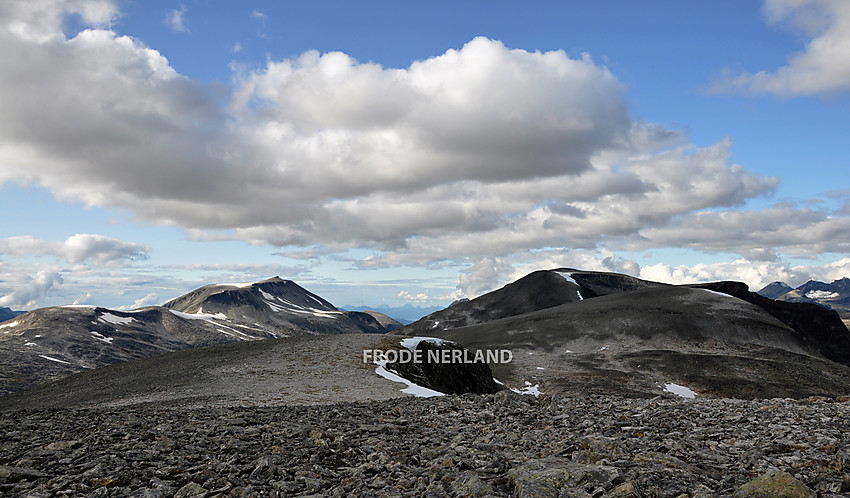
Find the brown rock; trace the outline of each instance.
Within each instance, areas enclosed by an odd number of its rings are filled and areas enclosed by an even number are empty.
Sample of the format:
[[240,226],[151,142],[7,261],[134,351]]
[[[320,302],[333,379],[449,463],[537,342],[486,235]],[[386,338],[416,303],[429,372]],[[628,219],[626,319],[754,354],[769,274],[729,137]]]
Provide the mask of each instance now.
[[792,475],[786,472],[780,472],[772,471],[743,485],[737,489],[734,496],[737,498],[816,498],[817,494]]

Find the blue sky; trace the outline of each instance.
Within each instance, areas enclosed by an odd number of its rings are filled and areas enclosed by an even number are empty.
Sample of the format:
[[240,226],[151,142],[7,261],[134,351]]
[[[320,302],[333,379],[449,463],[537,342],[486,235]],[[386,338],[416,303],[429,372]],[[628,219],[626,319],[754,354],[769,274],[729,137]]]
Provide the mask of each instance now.
[[850,7],[842,0],[534,2],[277,2],[42,0],[0,3],[0,39],[7,54],[0,66],[0,305],[23,309],[76,302],[122,308],[161,303],[202,284],[283,276],[340,305],[442,305],[489,291],[539,268],[563,266],[621,272],[674,283],[724,279],[744,281],[756,289],[776,279],[795,284],[850,276],[850,180],[846,139],[850,126]]

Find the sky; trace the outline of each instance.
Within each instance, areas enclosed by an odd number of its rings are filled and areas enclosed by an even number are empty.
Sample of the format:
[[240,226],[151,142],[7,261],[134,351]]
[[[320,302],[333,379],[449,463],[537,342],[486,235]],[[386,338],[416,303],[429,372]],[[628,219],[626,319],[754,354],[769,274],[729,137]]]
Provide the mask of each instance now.
[[126,309],[161,303],[209,283],[256,281],[275,276],[291,279],[339,306],[439,306],[494,290],[535,270],[563,267],[618,272],[669,283],[738,280],[756,290],[776,280],[797,286],[811,279],[828,281],[850,276],[850,3],[843,0],[528,2],[262,1],[0,0],[0,306],[23,309],[75,303]]

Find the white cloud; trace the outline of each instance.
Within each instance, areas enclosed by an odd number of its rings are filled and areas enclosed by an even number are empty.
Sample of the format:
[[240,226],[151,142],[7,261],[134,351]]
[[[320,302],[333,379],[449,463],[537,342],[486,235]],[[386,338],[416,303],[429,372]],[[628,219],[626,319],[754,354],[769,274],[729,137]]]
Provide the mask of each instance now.
[[786,204],[778,204],[760,211],[708,211],[684,215],[667,225],[643,229],[640,233],[641,238],[636,238],[628,246],[632,249],[646,249],[652,247],[686,247],[708,252],[736,252],[760,259],[776,259],[775,249],[781,248],[784,254],[806,256],[828,252],[842,254],[850,253],[850,217],[838,215],[833,211],[798,207]]
[[501,287],[513,280],[513,269],[509,264],[498,258],[482,258],[474,263],[471,267],[461,273],[459,279],[458,290],[460,295],[466,297],[473,298]]
[[18,284],[13,292],[0,297],[0,306],[11,307],[26,307],[42,298],[52,288],[63,285],[63,278],[60,273],[53,271],[40,271],[33,277],[27,277],[26,280]]
[[407,291],[400,291],[397,297],[407,302],[414,303],[425,303],[430,302],[433,300],[427,292],[415,294],[413,294]]
[[61,258],[72,264],[76,264],[90,261],[100,265],[113,264],[125,261],[134,261],[147,259],[150,248],[142,244],[123,241],[97,234],[76,234],[63,241],[52,241],[40,239],[30,236],[17,236],[0,239],[0,254],[16,257],[39,256],[53,256]]
[[163,22],[173,31],[177,33],[188,33],[189,29],[185,26],[184,15],[188,10],[185,5],[181,4],[179,8],[169,11],[166,15]]
[[67,16],[78,15],[83,23],[97,27],[109,27],[118,16],[118,10],[114,4],[113,0],[29,0],[27,1],[8,1],[0,2],[0,25],[3,31],[7,31],[22,39],[32,42],[44,42],[62,36],[62,28]]
[[121,306],[116,309],[126,309],[133,310],[149,306],[154,306],[158,305],[163,302],[159,299],[159,295],[156,293],[149,293],[144,296],[136,300],[132,305],[128,306]]
[[829,282],[850,276],[850,257],[829,263],[810,265],[792,265],[783,261],[758,261],[745,258],[709,264],[681,265],[657,264],[641,266],[637,262],[617,256],[613,251],[603,249],[599,252],[549,250],[520,253],[504,259],[483,259],[462,273],[459,279],[457,295],[472,298],[499,288],[540,269],[573,268],[580,270],[622,273],[652,281],[674,284],[685,284],[721,281],[738,281],[746,283],[754,293],[774,281],[781,281],[796,287],[810,280]]
[[850,91],[850,3],[845,0],[765,0],[764,9],[767,20],[772,24],[788,23],[793,28],[803,33],[807,40],[803,51],[789,55],[787,64],[772,71],[762,71],[755,73],[734,74],[727,70],[725,75],[713,84],[713,90],[752,93],[770,93],[782,96],[829,94]]
[[816,280],[829,282],[846,277],[850,272],[850,258],[845,258],[834,262],[821,265],[794,266],[781,262],[769,262],[753,261],[746,259],[710,264],[685,265],[673,266],[661,263],[642,267],[638,276],[645,279],[674,284],[730,280],[745,282],[754,293],[772,282],[780,281],[796,287],[810,280]]
[[[732,162],[730,140],[697,148],[680,132],[631,119],[621,82],[587,55],[571,58],[564,51],[536,52],[509,48],[499,41],[482,38],[400,69],[359,62],[342,53],[307,53],[297,58],[269,62],[261,70],[237,75],[230,104],[222,107],[212,90],[177,73],[159,52],[105,28],[118,13],[107,2],[41,2],[50,8],[0,7],[0,41],[6,48],[0,67],[0,180],[43,185],[59,198],[79,200],[87,205],[125,208],[147,222],[182,226],[195,238],[235,238],[259,244],[371,249],[381,254],[362,263],[363,267],[504,258],[536,248],[660,247],[692,244],[673,231],[692,219],[707,227],[739,222],[747,228],[721,240],[747,257],[767,259],[788,247],[801,253],[837,246],[835,232],[847,224],[847,214],[832,213],[830,221],[793,209],[782,226],[784,237],[762,236],[752,220],[774,213],[736,211],[750,199],[772,192],[778,180],[757,175]],[[60,31],[62,17],[72,10],[92,6],[83,17],[94,27],[69,38]],[[76,261],[88,252],[61,247],[55,252]],[[469,291],[484,288],[469,277]],[[708,250],[727,250],[706,240]]]

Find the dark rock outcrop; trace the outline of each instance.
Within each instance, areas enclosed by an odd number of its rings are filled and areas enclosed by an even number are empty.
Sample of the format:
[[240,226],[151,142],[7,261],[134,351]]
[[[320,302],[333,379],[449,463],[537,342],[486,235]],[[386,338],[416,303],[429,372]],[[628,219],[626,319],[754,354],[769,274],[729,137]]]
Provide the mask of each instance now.
[[414,351],[420,351],[421,362],[410,361],[388,363],[387,368],[418,385],[446,394],[462,394],[466,393],[483,394],[494,393],[505,388],[493,381],[493,375],[488,365],[484,362],[474,362],[474,354],[458,344],[451,342],[443,342],[437,343],[425,341],[421,341],[415,346]]

